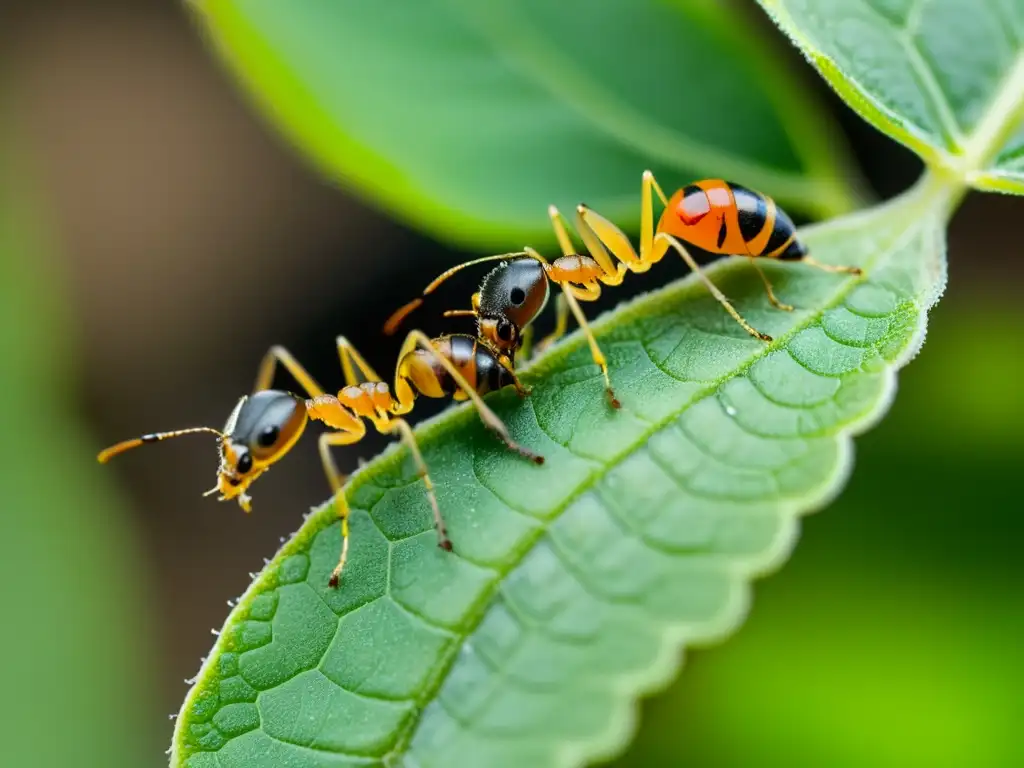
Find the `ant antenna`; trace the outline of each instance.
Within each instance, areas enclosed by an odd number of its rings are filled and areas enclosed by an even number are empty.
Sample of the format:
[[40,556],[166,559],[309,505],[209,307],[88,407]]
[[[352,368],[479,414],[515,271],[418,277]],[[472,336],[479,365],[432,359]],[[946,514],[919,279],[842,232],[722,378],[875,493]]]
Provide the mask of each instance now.
[[225,435],[218,430],[208,427],[195,427],[191,428],[166,432],[147,434],[140,437],[120,442],[100,452],[97,457],[99,463],[105,463],[115,456],[145,444],[158,442],[185,435],[199,433],[211,433],[224,440]]
[[430,295],[444,282],[452,276],[465,268],[491,261],[505,260],[529,256],[527,252],[521,251],[482,257],[471,260],[450,268],[440,275],[424,289],[421,297],[414,299],[394,312],[388,319],[383,328],[384,335],[393,335],[407,316],[423,304],[423,297]]

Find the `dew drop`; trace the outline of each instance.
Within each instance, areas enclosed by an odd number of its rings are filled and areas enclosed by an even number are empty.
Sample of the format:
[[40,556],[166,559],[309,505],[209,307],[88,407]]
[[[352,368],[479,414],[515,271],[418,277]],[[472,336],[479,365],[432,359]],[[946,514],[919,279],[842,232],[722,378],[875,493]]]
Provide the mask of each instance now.
[[726,405],[724,409],[726,414],[731,417],[735,416],[737,414],[737,410],[734,406],[730,405]]

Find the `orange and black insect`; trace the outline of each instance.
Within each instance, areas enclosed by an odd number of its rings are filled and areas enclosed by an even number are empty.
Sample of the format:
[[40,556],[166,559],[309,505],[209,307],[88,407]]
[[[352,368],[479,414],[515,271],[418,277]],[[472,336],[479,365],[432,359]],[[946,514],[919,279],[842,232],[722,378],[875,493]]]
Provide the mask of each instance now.
[[[349,535],[349,506],[342,490],[345,479],[331,455],[330,447],[357,443],[367,434],[366,420],[382,433],[398,433],[409,448],[425,486],[433,513],[440,547],[452,550],[432,483],[411,427],[402,416],[412,411],[417,394],[438,399],[452,394],[456,400],[471,399],[484,423],[512,450],[536,463],[543,463],[543,457],[513,442],[504,424],[481,399],[482,395],[510,384],[526,395],[513,370],[485,344],[468,335],[444,336],[431,340],[419,331],[412,331],[404,343],[397,363],[393,389],[387,385],[344,337],[338,337],[337,345],[346,384],[336,395],[328,395],[284,347],[272,347],[262,361],[253,394],[240,399],[223,429],[199,427],[146,435],[114,445],[98,454],[100,463],[138,446],[189,434],[210,433],[219,438],[220,460],[216,486],[205,494],[219,493],[221,501],[235,499],[247,513],[252,509],[248,489],[257,478],[288,453],[301,436],[310,419],[320,421],[333,430],[319,435],[319,449],[323,468],[331,486],[342,529],[342,545],[338,563],[330,578],[330,586],[337,586],[347,558]],[[302,387],[308,397],[269,388],[278,364],[282,365]]]
[[[477,317],[479,334],[511,359],[521,343],[524,329],[539,314],[547,299],[549,282],[557,283],[563,290],[557,305],[556,329],[537,346],[542,349],[565,333],[570,310],[576,318],[605,379],[610,402],[616,406],[605,359],[576,299],[590,302],[600,297],[602,286],[618,286],[627,272],[646,272],[673,248],[727,311],[749,334],[766,342],[773,339],[750,325],[698,266],[681,242],[688,242],[713,253],[746,256],[759,273],[773,306],[789,311],[794,307],[780,302],[755,259],[764,258],[798,261],[832,272],[860,274],[860,268],[824,264],[813,259],[797,236],[792,220],[771,198],[736,184],[720,180],[701,180],[666,197],[649,170],[642,177],[640,242],[638,253],[626,235],[610,221],[584,205],[577,206],[574,224],[587,252],[577,253],[562,215],[554,206],[549,207],[549,215],[563,255],[550,262],[530,247],[519,253],[483,257],[449,269],[425,289],[423,297],[433,292],[441,283],[465,267],[492,260],[502,262],[485,279],[469,310],[449,311],[446,315],[469,315]],[[403,319],[423,302],[420,297],[395,312],[385,326],[385,332],[394,332]],[[665,208],[654,225],[653,196],[656,192]]]

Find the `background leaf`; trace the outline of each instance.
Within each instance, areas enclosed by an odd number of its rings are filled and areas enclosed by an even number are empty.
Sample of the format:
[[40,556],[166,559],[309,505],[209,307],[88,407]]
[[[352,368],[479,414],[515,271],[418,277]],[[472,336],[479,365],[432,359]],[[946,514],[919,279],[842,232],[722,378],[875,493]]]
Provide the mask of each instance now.
[[0,635],[4,691],[0,704],[0,766],[106,766],[124,768],[141,765],[156,739],[145,655],[147,637],[138,624],[142,596],[132,541],[110,483],[93,464],[81,461],[93,451],[70,404],[66,335],[59,317],[59,286],[50,275],[49,243],[34,205],[35,195],[21,154],[13,146],[9,122],[4,122],[0,137],[0,351],[0,378],[3,382],[0,417],[7,436],[0,443],[0,488],[3,494],[0,535],[5,550],[0,560],[0,595],[4,610],[4,630]]
[[466,408],[447,413],[419,431],[457,551],[453,557],[437,549],[424,495],[404,452],[391,451],[362,470],[348,488],[354,512],[352,560],[339,593],[324,586],[340,544],[331,508],[318,510],[259,577],[230,618],[179,718],[173,764],[192,768],[276,765],[293,758],[307,765],[413,765],[568,766],[619,750],[632,729],[633,699],[673,676],[680,646],[717,638],[734,628],[745,612],[750,577],[778,564],[794,543],[797,515],[821,505],[835,493],[849,469],[849,433],[877,419],[893,392],[893,370],[917,348],[925,314],[944,284],[943,224],[935,199],[943,188],[927,184],[894,204],[807,231],[809,245],[823,260],[864,266],[872,277],[858,282],[804,268],[768,265],[782,295],[801,308],[790,314],[772,310],[747,263],[717,264],[712,272],[748,318],[778,339],[768,347],[746,337],[692,279],[642,298],[597,324],[624,410],[611,413],[602,400],[602,382],[578,336],[557,348],[527,373],[539,385],[524,403],[506,391],[493,400],[515,435],[549,459],[541,469],[506,455]]
[[748,28],[742,13],[728,4],[614,0],[603,2],[428,0],[411,4],[339,3],[326,0],[197,0],[197,9],[215,47],[276,123],[330,175],[343,178],[425,230],[475,245],[552,238],[544,212],[551,202],[570,209],[582,199],[607,215],[635,221],[641,170],[648,167],[667,178],[726,177],[768,192],[792,208],[824,216],[850,209],[852,200],[845,178],[852,175],[833,145],[826,115],[805,96],[770,45]]
[[872,124],[921,155],[935,169],[942,169],[979,188],[1024,194],[1024,131],[1017,128],[1024,103],[1024,6],[1012,0],[758,0],[846,101]]

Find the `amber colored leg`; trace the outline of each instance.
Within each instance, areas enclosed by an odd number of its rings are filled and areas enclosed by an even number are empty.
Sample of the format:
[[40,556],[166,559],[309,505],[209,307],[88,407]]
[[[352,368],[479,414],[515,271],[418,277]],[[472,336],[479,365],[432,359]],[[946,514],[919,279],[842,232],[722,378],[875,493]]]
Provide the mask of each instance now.
[[[469,384],[455,366],[436,349],[429,338],[421,331],[413,330],[407,336],[399,355],[399,366],[402,359],[417,346],[429,352],[449,374],[460,388],[472,402],[485,426],[492,430],[509,449],[538,464],[542,464],[544,460],[543,456],[536,454],[528,449],[519,445],[512,440],[505,425],[484,402],[480,395]],[[411,407],[411,402],[407,403],[402,402],[403,410]],[[396,384],[395,388],[396,394],[400,391]]]
[[606,384],[606,393],[610,406],[616,409],[621,408],[621,403],[617,398],[612,387],[606,359],[598,344],[595,336],[577,299],[577,295],[586,300],[592,300],[600,294],[600,285],[595,284],[587,287],[565,286],[565,292],[566,302],[570,310],[576,318],[582,332],[587,340],[594,361],[600,368]]
[[862,275],[863,271],[860,267],[846,266],[826,264],[818,261],[810,256],[805,256],[799,260],[800,262],[817,268],[827,272],[836,273],[844,273],[854,275]]
[[334,494],[334,504],[341,523],[341,531],[342,541],[338,564],[333,570],[329,580],[329,586],[336,588],[339,584],[341,575],[347,559],[349,543],[349,520],[350,510],[343,489],[345,477],[339,470],[330,450],[332,446],[350,445],[359,441],[365,433],[328,432],[320,435],[318,443],[323,468]]
[[282,365],[311,397],[316,397],[325,393],[315,380],[284,346],[275,345],[268,350],[260,364],[253,392],[257,392],[269,389],[272,383],[277,364]]
[[739,313],[722,293],[706,275],[685,248],[673,237],[664,233],[659,233],[655,238],[656,244],[659,239],[665,239],[676,250],[687,265],[705,285],[714,297],[736,321],[740,325],[752,336],[766,342],[772,342],[772,337],[753,328]]
[[403,441],[408,447],[416,465],[419,477],[423,479],[428,499],[432,509],[439,547],[447,551],[452,551],[452,547],[436,496],[434,486],[412,430],[408,423],[402,418],[393,418],[383,427],[382,431],[389,432],[399,432]]
[[667,207],[669,201],[651,171],[645,170],[642,179],[640,260],[645,263],[652,264],[657,262],[665,253],[664,247],[659,252],[655,251],[654,238],[653,203],[652,191],[658,195],[663,207]]
[[[627,271],[645,272],[650,266],[641,262],[627,236],[614,224],[608,219],[583,205],[578,205],[576,215],[576,224],[583,240],[592,256],[598,253],[603,254],[605,261],[598,260],[607,276],[601,278],[606,285],[617,285],[621,283]],[[612,268],[612,254],[619,261],[618,266]]]
[[751,264],[757,272],[761,279],[765,287],[770,302],[777,308],[784,311],[790,312],[794,310],[793,306],[782,302],[776,297],[771,283],[753,256],[749,257]]
[[559,210],[552,204],[548,209],[548,213],[561,250],[563,255],[574,255],[576,252],[568,232],[568,228]]
[[[597,300],[601,293],[601,286],[597,283],[586,286],[576,286],[572,284],[560,284],[565,304],[576,318],[582,332],[587,339],[595,363],[600,367],[606,383],[606,390],[610,404],[615,408],[621,407],[612,389],[605,358],[578,302],[577,297],[589,301]],[[541,344],[549,343],[565,332],[565,325],[559,318],[559,323],[552,335],[542,340]],[[525,250],[528,255],[546,264],[546,262],[541,255],[528,246]]]
[[[345,382],[348,386],[356,385],[367,381],[374,382],[383,381],[377,373],[362,357],[352,344],[343,336],[337,336],[336,344],[343,371]],[[357,369],[360,376],[356,373]]]

